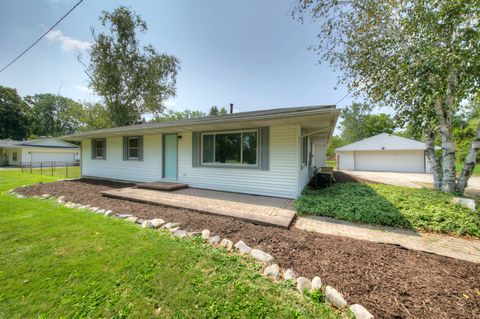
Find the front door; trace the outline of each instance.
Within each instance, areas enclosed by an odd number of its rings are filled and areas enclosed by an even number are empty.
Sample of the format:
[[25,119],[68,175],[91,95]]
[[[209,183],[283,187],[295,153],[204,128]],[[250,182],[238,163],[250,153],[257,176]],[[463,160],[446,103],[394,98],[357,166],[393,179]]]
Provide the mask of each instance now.
[[163,157],[164,161],[163,162],[163,177],[167,179],[177,179],[177,169],[178,147],[178,139],[177,134],[165,134],[163,141],[163,152],[164,156]]

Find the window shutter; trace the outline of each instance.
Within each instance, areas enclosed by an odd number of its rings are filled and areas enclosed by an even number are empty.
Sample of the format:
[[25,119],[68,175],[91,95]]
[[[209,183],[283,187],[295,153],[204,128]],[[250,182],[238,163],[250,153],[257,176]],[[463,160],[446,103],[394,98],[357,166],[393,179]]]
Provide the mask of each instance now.
[[91,139],[91,158],[92,160],[96,158],[96,148],[95,150],[96,141],[95,139]]
[[259,129],[260,137],[260,169],[263,170],[269,170],[269,127],[264,127]]
[[138,139],[138,159],[139,161],[143,161],[143,136],[139,136]]
[[200,148],[201,150],[200,132],[192,132],[192,167],[199,167],[200,165]]
[[128,160],[128,137],[123,137],[123,159],[124,161]]
[[102,159],[105,160],[106,160],[106,155],[107,149],[106,138],[103,138],[102,141],[103,150],[102,151]]

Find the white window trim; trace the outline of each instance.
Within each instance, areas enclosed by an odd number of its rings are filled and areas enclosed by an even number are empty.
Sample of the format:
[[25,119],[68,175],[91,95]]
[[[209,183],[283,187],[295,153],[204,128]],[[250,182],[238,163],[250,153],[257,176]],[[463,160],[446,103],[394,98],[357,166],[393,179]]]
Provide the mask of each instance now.
[[[97,139],[96,141],[95,139],[95,158],[98,159],[103,159],[103,155],[105,150],[105,144],[103,140],[101,140]],[[100,156],[98,156],[98,150],[101,149],[102,151],[102,155]],[[100,142],[103,145],[101,146],[103,147],[99,148],[97,143]]]
[[[211,166],[232,167],[239,167],[254,168],[258,167],[259,163],[259,134],[258,130],[254,129],[247,130],[242,130],[224,131],[202,132],[200,138],[201,166]],[[219,163],[215,162],[215,157],[216,153],[215,146],[215,135],[220,134],[233,134],[236,133],[241,133],[241,140],[240,159],[241,163]],[[256,149],[256,164],[246,164],[242,163],[243,161],[243,133],[255,132],[257,134]],[[204,135],[214,135],[213,143],[214,141],[213,150],[213,162],[209,163],[204,162],[204,157],[203,159],[204,151],[203,153],[204,146],[203,139]]]
[[[137,160],[140,158],[138,157],[139,151],[139,138],[137,137],[128,137],[127,142],[127,159],[130,160]],[[132,149],[136,149],[137,151],[137,157],[131,157],[130,154],[130,150]],[[132,140],[135,139],[137,140],[137,147],[130,147],[130,140]]]

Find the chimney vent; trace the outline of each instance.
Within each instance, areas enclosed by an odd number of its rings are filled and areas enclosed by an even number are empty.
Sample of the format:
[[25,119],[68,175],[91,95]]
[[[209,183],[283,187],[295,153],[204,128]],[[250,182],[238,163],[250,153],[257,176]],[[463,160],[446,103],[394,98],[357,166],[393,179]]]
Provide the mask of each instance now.
[[230,114],[233,114],[233,103],[230,103]]

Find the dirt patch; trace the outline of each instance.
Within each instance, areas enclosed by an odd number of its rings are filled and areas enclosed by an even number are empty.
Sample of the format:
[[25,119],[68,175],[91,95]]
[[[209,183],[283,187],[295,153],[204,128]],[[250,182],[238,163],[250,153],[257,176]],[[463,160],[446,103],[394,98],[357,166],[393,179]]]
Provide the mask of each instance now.
[[339,183],[356,182],[366,184],[379,184],[379,182],[373,181],[366,179],[350,175],[343,172],[338,171],[334,171],[334,177],[336,182]]
[[131,186],[127,184],[92,180],[76,180],[37,185],[20,189],[18,193],[29,196],[48,193],[56,196],[65,195],[67,200],[113,210],[117,213],[132,213],[141,218],[159,217],[169,221],[181,222],[183,228],[190,230],[210,229],[213,233],[236,241],[242,239],[249,245],[272,253],[281,267],[294,269],[297,274],[309,277],[319,275],[325,283],[335,287],[344,294],[348,302],[362,304],[378,318],[480,318],[480,265],[437,255],[409,250],[393,245],[376,243],[352,239],[344,237],[312,233],[295,229],[287,230],[271,227],[255,225],[230,218],[202,214],[186,210],[138,203],[103,197],[99,192],[110,189]]

